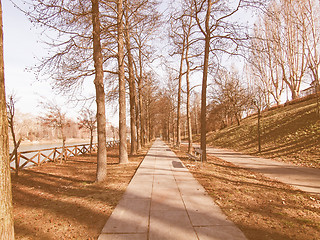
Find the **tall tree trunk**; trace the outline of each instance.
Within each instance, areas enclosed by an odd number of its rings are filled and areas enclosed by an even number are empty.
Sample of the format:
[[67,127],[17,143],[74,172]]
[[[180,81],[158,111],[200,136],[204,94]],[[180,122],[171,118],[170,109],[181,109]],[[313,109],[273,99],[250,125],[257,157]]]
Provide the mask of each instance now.
[[3,50],[3,37],[2,14],[2,6],[0,1],[0,60],[0,197],[0,239],[13,240],[14,238],[14,230],[12,206],[11,178],[9,162],[9,149],[8,126],[8,122],[6,108],[5,90],[4,73]]
[[139,49],[139,57],[140,72],[137,77],[138,81],[138,83],[136,95],[135,101],[136,111],[136,117],[137,135],[137,151],[141,150],[142,146],[142,139],[141,134],[142,136],[141,119],[141,111],[140,100],[141,96],[140,89],[141,86],[140,86],[142,79],[142,63],[140,63],[142,60],[140,54],[141,56],[141,49]]
[[147,137],[146,135],[147,142],[148,144],[151,140],[151,121],[150,106],[150,96],[148,96],[147,102],[146,117],[146,131]]
[[140,131],[140,136],[141,146],[145,146],[145,137],[144,120],[144,110],[143,106],[142,85],[142,79],[139,79],[138,86],[139,100],[138,98],[139,110],[140,110],[139,113]]
[[188,138],[188,152],[191,153],[192,151],[192,128],[191,121],[190,104],[190,81],[189,77],[190,73],[190,65],[188,57],[189,49],[188,45],[187,47],[185,56],[186,66],[187,66],[186,73],[187,94],[187,120]]
[[178,83],[178,93],[177,110],[177,141],[176,143],[177,147],[180,147],[181,143],[181,94],[182,76],[183,67],[184,53],[184,47],[185,43],[183,43],[183,47],[181,55],[180,64],[179,74]]
[[170,136],[171,130],[170,132],[171,128],[170,122],[171,120],[171,114],[170,110],[169,110],[167,122],[167,127],[168,125],[167,130],[167,137],[168,137],[167,141],[170,143],[171,143],[171,139]]
[[139,112],[140,132],[140,137],[141,145],[144,146],[145,146],[145,138],[144,119],[144,112],[143,103],[142,84],[143,79],[142,60],[142,52],[140,47],[139,50],[139,68],[140,70],[138,82],[138,91],[139,97],[138,101],[140,113]]
[[140,114],[140,110],[138,102],[138,98],[136,95],[135,103],[135,107],[136,113],[135,111],[136,121],[137,138],[137,151],[140,151],[142,147],[141,140],[141,129]]
[[[134,72],[133,65],[133,57],[131,51],[130,35],[129,28],[129,24],[128,11],[126,8],[125,13],[125,19],[126,17],[125,26],[126,26],[124,30],[125,41],[127,52],[128,61],[129,79],[129,84],[130,106],[130,119],[131,139],[131,154],[134,155],[137,153],[137,132],[136,111],[136,89]],[[126,7],[127,9],[127,2],[125,2]]]
[[207,13],[206,11],[205,30],[206,31],[205,38],[205,51],[204,58],[203,77],[202,86],[201,107],[201,148],[203,152],[202,160],[206,162],[206,96],[207,84],[208,72],[210,44],[210,36],[211,36],[210,32],[210,28],[209,24],[211,8],[212,4],[211,0],[208,0]]
[[197,109],[198,111],[196,103],[194,100],[194,105],[193,109],[194,113],[194,123],[195,129],[194,127],[195,131],[195,134],[198,134],[198,118]]
[[117,7],[118,42],[118,57],[119,79],[119,135],[120,139],[119,154],[119,161],[122,165],[128,163],[127,142],[127,136],[126,115],[126,104],[125,93],[126,95],[125,88],[125,80],[124,57],[124,41],[123,36],[124,32],[123,19],[123,0],[118,0]]
[[92,4],[92,11],[93,33],[93,53],[94,65],[96,73],[94,82],[96,91],[97,117],[97,127],[98,141],[97,164],[97,168],[96,181],[100,182],[105,180],[107,176],[107,160],[106,137],[106,127],[105,104],[105,100],[103,68],[103,63],[101,46],[100,37],[100,29],[99,6],[99,0],[91,0]]

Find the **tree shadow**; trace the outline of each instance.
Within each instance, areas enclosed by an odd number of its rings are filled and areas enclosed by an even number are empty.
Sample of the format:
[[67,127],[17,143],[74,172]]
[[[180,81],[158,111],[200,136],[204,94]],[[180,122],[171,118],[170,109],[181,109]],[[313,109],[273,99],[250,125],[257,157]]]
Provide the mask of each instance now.
[[[12,175],[13,191],[13,198],[15,217],[15,231],[17,239],[22,238],[26,236],[32,239],[55,239],[59,238],[70,239],[74,237],[84,239],[97,238],[111,211],[120,199],[124,192],[126,184],[129,182],[138,164],[138,160],[129,166],[121,165],[110,162],[108,170],[109,175],[105,183],[95,183],[96,165],[96,156],[90,156],[86,155],[73,158],[62,164],[56,164],[52,162],[40,166],[22,170],[19,177]],[[114,179],[121,179],[118,182]]]

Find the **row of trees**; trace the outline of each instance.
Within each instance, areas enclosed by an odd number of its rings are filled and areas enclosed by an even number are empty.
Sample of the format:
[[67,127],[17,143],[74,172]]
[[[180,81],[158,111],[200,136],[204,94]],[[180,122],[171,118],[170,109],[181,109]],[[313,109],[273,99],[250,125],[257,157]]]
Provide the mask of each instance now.
[[[129,83],[131,131],[131,153],[135,154],[139,148],[148,142],[152,136],[152,127],[151,114],[153,80],[148,65],[152,48],[149,40],[153,38],[152,34],[159,24],[159,15],[156,10],[156,1],[133,1],[119,0],[115,1],[93,0],[60,1],[52,0],[35,0],[31,1],[21,1],[21,5],[16,1],[19,8],[24,11],[34,24],[41,27],[50,37],[46,41],[50,48],[49,57],[43,58],[38,68],[39,77],[51,79],[54,88],[59,92],[75,98],[81,91],[85,80],[94,78],[94,83],[96,92],[95,96],[97,107],[97,127],[98,143],[97,172],[96,181],[100,182],[105,180],[107,175],[106,126],[106,114],[105,110],[106,96],[105,77],[118,80],[116,93],[111,89],[107,97],[117,96],[119,104],[120,163],[128,163],[127,142],[126,109],[126,82]],[[7,119],[2,118],[6,115],[5,104],[3,68],[2,63],[1,94],[1,113],[1,143],[4,145],[1,152],[1,193],[5,193],[5,198],[1,196],[1,238],[8,239],[13,239],[11,196],[10,175],[8,160],[8,128]],[[54,115],[50,113],[46,118],[50,124],[62,125],[57,121],[50,121]]]
[[[223,93],[219,90],[228,88],[232,85],[225,86],[231,77],[232,73],[223,70],[223,61],[226,56],[232,56],[241,55],[240,48],[246,45],[249,39],[248,32],[245,24],[239,21],[239,17],[248,9],[258,9],[266,5],[269,1],[248,1],[244,0],[236,1],[185,0],[177,2],[172,2],[170,17],[170,26],[168,31],[172,47],[171,56],[175,56],[176,65],[174,78],[177,79],[177,97],[175,110],[176,112],[176,122],[175,127],[176,145],[180,147],[181,141],[181,117],[182,85],[182,80],[185,79],[186,107],[186,115],[188,126],[189,152],[192,148],[192,124],[191,120],[192,112],[190,98],[195,84],[191,84],[190,79],[194,77],[201,72],[202,76],[201,91],[201,110],[200,117],[193,120],[201,120],[201,148],[203,151],[204,160],[206,160],[206,153],[207,113],[208,100],[207,89],[209,79],[214,77],[219,94],[215,96],[215,101],[219,101],[222,105],[222,97],[226,97],[227,91]],[[239,122],[242,114],[242,109],[245,108],[244,100],[232,99],[238,96],[233,96],[227,101],[223,99],[224,108],[231,108],[225,110],[230,114]],[[239,92],[243,92],[241,84],[232,81],[237,85]],[[227,90],[232,93],[233,89]]]
[[[46,0],[32,0],[24,11],[35,25],[40,26],[52,37],[46,42],[50,47],[49,57],[43,59],[37,70],[40,76],[50,79],[55,90],[76,99],[88,79],[93,80],[96,89],[98,150],[97,181],[103,181],[107,175],[106,130],[106,118],[105,104],[117,100],[119,109],[120,163],[126,163],[128,159],[126,127],[126,114],[130,111],[131,154],[136,154],[138,150],[155,136],[162,136],[168,140],[172,139],[178,147],[181,143],[182,121],[186,121],[190,152],[192,148],[192,133],[201,132],[201,146],[204,162],[206,158],[206,135],[209,128],[214,130],[234,122],[239,123],[245,112],[253,107],[253,98],[260,101],[254,105],[261,107],[271,104],[271,97],[278,105],[285,86],[289,87],[293,99],[298,96],[302,82],[308,75],[319,85],[318,21],[319,2],[314,0],[287,1],[283,0],[217,0],[189,0],[171,1],[167,24],[170,47],[168,56],[173,62],[166,61],[167,81],[159,83],[157,74],[152,69],[152,62],[158,60],[154,40],[165,31],[160,31],[159,26],[165,25],[157,9],[158,5],[156,0],[80,0],[68,1]],[[247,61],[246,73],[247,83],[244,83],[240,73],[233,69],[227,68],[225,62],[232,56],[244,56]],[[264,10],[251,33],[242,17],[249,9]],[[193,94],[198,85],[201,89],[201,95]],[[194,78],[201,78],[200,84],[193,82]],[[128,95],[130,110],[126,110]],[[208,85],[212,91],[208,93]]]
[[[171,8],[169,34],[172,46],[171,55],[176,63],[173,72],[177,96],[168,104],[175,112],[172,117],[176,123],[171,124],[175,132],[173,136],[176,145],[179,146],[181,142],[181,111],[182,95],[186,95],[186,110],[185,114],[188,124],[189,152],[192,145],[192,131],[190,117],[194,111],[190,106],[190,96],[195,86],[191,87],[190,80],[198,77],[202,71],[201,110],[201,117],[193,119],[193,121],[201,120],[201,148],[205,149],[206,140],[205,136],[207,131],[220,129],[234,123],[240,124],[240,119],[258,109],[261,110],[275,104],[279,105],[284,100],[284,93],[291,92],[291,99],[298,98],[302,86],[310,84],[319,92],[319,41],[320,37],[318,32],[320,3],[314,0],[287,1],[283,0],[261,1],[221,1],[215,2],[209,1],[183,0],[185,1],[173,2]],[[252,29],[242,23],[237,14],[243,14],[247,8],[263,9],[257,18],[257,20]],[[243,71],[239,72],[229,65],[224,64],[224,61],[235,57],[243,57],[245,64]],[[169,120],[167,121],[165,129],[170,129]],[[211,91],[207,94],[207,85]],[[167,91],[172,87],[168,84]],[[211,77],[212,82],[208,81]]]
[[[80,94],[84,83],[93,76],[96,92],[97,116],[98,155],[97,181],[103,181],[106,177],[107,170],[106,161],[107,154],[105,145],[106,137],[106,117],[105,106],[106,100],[111,101],[115,96],[118,100],[119,110],[120,163],[128,163],[127,143],[126,106],[126,83],[129,87],[130,105],[131,154],[136,154],[143,144],[149,141],[151,136],[150,129],[150,101],[152,75],[148,66],[151,56],[152,48],[149,41],[154,37],[153,33],[159,24],[159,15],[156,9],[156,1],[128,1],[124,0],[112,1],[93,0],[62,1],[58,3],[54,0],[35,0],[30,3],[26,3],[29,8],[23,10],[34,24],[40,26],[52,36],[47,42],[51,48],[49,57],[42,59],[41,63],[37,69],[40,77],[46,77],[53,80],[52,85],[59,92],[75,98]],[[116,78],[118,84],[114,84]]]

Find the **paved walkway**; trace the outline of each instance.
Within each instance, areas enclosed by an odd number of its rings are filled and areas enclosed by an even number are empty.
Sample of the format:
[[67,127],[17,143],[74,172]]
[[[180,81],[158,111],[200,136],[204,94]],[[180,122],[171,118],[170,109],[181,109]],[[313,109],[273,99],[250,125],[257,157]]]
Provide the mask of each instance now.
[[309,168],[305,167],[299,167],[294,165],[276,161],[274,160],[251,156],[235,152],[229,150],[212,148],[208,147],[207,150],[207,154],[211,154],[224,160],[232,163],[241,167],[250,169],[261,173],[269,177],[290,185],[294,187],[303,191],[315,194],[320,194],[320,169]]
[[194,179],[192,175],[183,165],[173,152],[161,141],[157,140],[149,151],[129,185],[122,199],[117,206],[108,220],[101,233],[99,240],[164,240],[213,240],[217,239],[230,240],[239,240],[246,239],[242,232],[230,221],[226,217],[200,184]]

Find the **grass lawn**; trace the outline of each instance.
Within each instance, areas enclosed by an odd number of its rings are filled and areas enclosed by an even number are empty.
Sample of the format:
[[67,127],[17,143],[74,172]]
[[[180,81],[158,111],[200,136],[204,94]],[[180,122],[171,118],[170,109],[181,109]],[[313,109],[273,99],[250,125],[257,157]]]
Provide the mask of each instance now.
[[257,155],[281,161],[293,163],[300,166],[305,166],[309,167],[320,168],[320,118],[317,114],[317,105],[315,98],[310,100],[279,108],[263,112],[261,120],[262,152],[258,154],[257,125],[257,114],[242,120],[240,126],[234,125],[226,128],[219,131],[208,133],[207,138],[208,145],[236,150],[249,154]]

